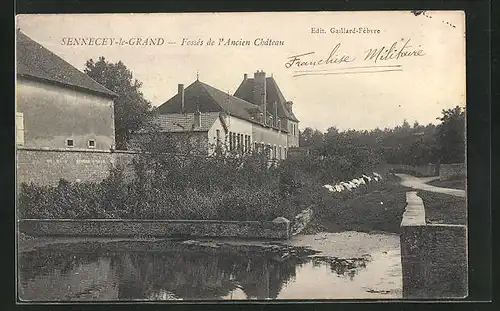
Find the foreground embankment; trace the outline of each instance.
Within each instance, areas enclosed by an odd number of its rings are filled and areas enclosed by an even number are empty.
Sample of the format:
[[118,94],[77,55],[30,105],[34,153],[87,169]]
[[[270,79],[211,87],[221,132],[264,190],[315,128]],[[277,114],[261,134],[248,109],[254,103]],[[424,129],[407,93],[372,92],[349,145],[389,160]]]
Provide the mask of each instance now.
[[405,194],[408,188],[400,185],[400,179],[388,173],[380,182],[367,185],[361,187],[355,191],[347,193],[344,196],[325,194],[318,202],[315,206],[313,218],[304,233],[353,231],[364,232],[374,232],[399,233],[401,219],[406,203],[405,198]]
[[[415,191],[407,192],[407,206],[401,224],[401,233],[400,238],[403,275],[403,298],[418,299],[449,298],[462,298],[467,296],[468,290],[467,234],[467,226],[463,224],[454,224],[452,219],[440,221],[443,223],[429,223],[427,213],[427,207]],[[459,206],[447,206],[453,216],[457,210],[464,210]],[[436,216],[436,201],[433,205],[429,205],[429,211]],[[428,194],[425,201],[430,202]]]

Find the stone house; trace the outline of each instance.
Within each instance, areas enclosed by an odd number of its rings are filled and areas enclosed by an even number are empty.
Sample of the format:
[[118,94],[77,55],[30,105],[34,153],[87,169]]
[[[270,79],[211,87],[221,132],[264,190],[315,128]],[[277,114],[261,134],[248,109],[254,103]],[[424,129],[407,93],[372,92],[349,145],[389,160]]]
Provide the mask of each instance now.
[[16,145],[33,148],[59,148],[109,150],[115,146],[114,114],[114,98],[118,95],[104,87],[70,64],[18,30],[16,36]]
[[292,112],[292,103],[286,101],[273,77],[266,77],[264,71],[259,71],[254,74],[254,79],[249,79],[245,73],[244,78],[234,95],[229,94],[205,83],[197,80],[185,89],[183,84],[179,84],[177,94],[157,108],[157,122],[160,134],[190,136],[189,140],[198,142],[202,152],[209,155],[218,146],[227,150],[233,150],[247,152],[254,150],[266,150],[270,159],[285,159],[289,148],[298,146],[299,137],[298,120]]

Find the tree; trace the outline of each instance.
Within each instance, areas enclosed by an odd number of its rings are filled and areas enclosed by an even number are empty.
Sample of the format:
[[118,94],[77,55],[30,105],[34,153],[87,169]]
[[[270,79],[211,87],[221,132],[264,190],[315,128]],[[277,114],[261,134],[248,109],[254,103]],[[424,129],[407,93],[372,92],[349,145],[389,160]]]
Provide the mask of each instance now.
[[119,95],[114,104],[116,149],[123,150],[127,149],[127,144],[133,132],[138,130],[146,124],[150,118],[151,112],[151,103],[145,99],[141,91],[142,83],[133,78],[132,72],[121,62],[113,63],[106,61],[104,57],[99,57],[99,61],[95,62],[91,59],[86,62],[84,72],[97,82]]
[[437,126],[436,138],[438,148],[439,156],[441,163],[463,163],[465,160],[465,109],[459,106],[454,108],[442,111],[442,117],[436,118],[442,122]]
[[304,130],[299,132],[299,146],[304,147],[310,147],[312,144],[312,136],[314,132],[313,128],[307,127]]
[[316,153],[322,153],[323,151],[323,146],[324,134],[320,131],[316,129],[313,129],[309,127],[307,127],[301,132],[299,132],[299,146],[303,147],[307,147],[312,151]]

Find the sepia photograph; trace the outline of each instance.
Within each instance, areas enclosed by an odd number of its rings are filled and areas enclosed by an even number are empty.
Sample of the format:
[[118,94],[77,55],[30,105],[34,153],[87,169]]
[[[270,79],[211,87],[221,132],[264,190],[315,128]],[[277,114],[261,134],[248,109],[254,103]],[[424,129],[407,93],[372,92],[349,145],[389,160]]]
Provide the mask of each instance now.
[[18,303],[30,303],[300,300],[432,300],[465,298],[469,295],[468,276],[466,120],[466,28],[464,11],[320,11],[310,12],[157,13],[111,14],[22,14],[16,16],[15,42],[16,210],[16,291]]

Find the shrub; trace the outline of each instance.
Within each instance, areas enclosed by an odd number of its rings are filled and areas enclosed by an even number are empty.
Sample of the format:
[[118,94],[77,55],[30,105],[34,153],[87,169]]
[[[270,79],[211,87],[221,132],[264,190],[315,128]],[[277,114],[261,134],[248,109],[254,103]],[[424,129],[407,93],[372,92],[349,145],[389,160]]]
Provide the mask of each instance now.
[[269,166],[266,158],[262,154],[254,153],[236,157],[220,154],[212,157],[208,157],[155,154],[144,154],[133,161],[136,178],[130,181],[124,179],[122,167],[113,169],[107,178],[100,183],[72,183],[62,180],[57,187],[38,186],[33,184],[22,184],[19,196],[19,217],[24,218],[118,218],[141,219],[211,219],[234,220],[271,220],[279,216],[291,219],[302,210],[314,205],[322,206],[336,204],[341,200],[351,197],[360,190],[332,194],[321,186],[325,183],[332,183],[353,178],[359,169],[353,168],[349,161],[344,158],[333,158],[321,159],[315,156],[297,157],[290,157],[278,165]]
[[102,207],[103,193],[97,183],[81,183],[73,184],[61,179],[57,187],[38,186],[33,184],[21,184],[19,199],[19,217],[24,218],[106,218],[112,217]]

